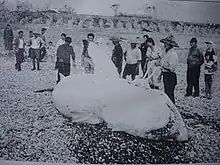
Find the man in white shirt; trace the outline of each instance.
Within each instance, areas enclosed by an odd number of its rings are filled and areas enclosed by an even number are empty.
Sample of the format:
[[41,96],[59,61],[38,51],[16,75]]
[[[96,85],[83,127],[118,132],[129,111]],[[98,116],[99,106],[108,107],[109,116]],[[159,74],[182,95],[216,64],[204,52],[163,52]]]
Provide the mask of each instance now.
[[61,34],[61,39],[59,39],[56,46],[56,50],[57,50],[59,46],[65,44],[65,42],[66,34],[64,33]]
[[33,31],[29,31],[29,40],[28,44],[29,48],[29,53],[28,57],[32,57],[31,56],[32,51],[30,45],[31,47],[31,43],[30,42],[32,37],[34,37]]
[[31,47],[32,51],[31,56],[33,57],[31,57],[33,60],[33,69],[31,70],[36,70],[35,61],[36,59],[37,63],[37,68],[38,72],[40,70],[39,66],[40,58],[40,51],[41,47],[43,47],[45,43],[44,42],[42,38],[38,36],[40,35],[36,33],[34,33],[34,37],[31,38]]
[[131,75],[132,81],[135,80],[136,75],[139,75],[139,66],[141,62],[141,51],[137,46],[137,42],[132,42],[131,44],[131,48],[130,48],[126,51],[124,55],[125,57],[126,65],[123,72],[123,79],[127,79],[125,78],[129,75]]
[[41,45],[40,52],[40,61],[42,61],[44,57],[45,57],[47,53],[46,46],[46,38],[45,34],[47,30],[46,28],[42,28],[41,31],[41,35],[40,36],[42,39],[44,43],[45,44]]
[[14,43],[14,47],[16,54],[15,52],[16,57],[16,61],[15,68],[16,70],[21,71],[21,64],[24,60],[25,44],[23,36],[23,31],[19,31],[18,33],[18,37],[15,38]]
[[174,40],[174,36],[171,35],[159,41],[164,44],[165,53],[162,59],[161,64],[162,68],[162,72],[164,87],[165,92],[170,99],[175,105],[175,99],[174,94],[175,86],[177,85],[177,81],[176,70],[178,62],[178,58],[177,53],[172,49],[175,47],[179,47],[179,46]]

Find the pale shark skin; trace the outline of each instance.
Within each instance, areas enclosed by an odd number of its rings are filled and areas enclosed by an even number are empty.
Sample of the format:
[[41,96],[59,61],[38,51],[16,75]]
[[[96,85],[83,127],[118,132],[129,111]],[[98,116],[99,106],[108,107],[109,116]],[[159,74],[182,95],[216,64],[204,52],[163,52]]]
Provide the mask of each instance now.
[[176,121],[168,134],[172,137],[174,136],[177,141],[188,141],[188,132],[184,122],[178,110],[172,102],[164,92],[156,90],[151,90],[147,80],[141,80],[130,82],[119,78],[117,71],[109,56],[95,43],[89,43],[89,53],[95,65],[95,74],[80,74],[72,75],[63,79],[55,88],[52,94],[56,108],[64,115],[70,118],[75,122],[83,122],[91,124],[98,124],[104,120],[113,131],[124,131],[135,136],[146,137],[146,132],[159,129],[165,127],[171,118]]

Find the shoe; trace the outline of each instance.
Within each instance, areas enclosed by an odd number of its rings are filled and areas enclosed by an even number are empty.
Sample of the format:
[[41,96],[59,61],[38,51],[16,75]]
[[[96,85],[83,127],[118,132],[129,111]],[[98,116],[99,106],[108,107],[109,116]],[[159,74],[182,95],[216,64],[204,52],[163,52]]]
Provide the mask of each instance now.
[[186,94],[183,96],[187,97],[191,96],[191,94]]
[[208,96],[206,94],[201,97],[203,98],[207,98]]
[[193,97],[199,97],[199,94],[193,94]]
[[32,71],[36,70],[36,68],[33,68]]

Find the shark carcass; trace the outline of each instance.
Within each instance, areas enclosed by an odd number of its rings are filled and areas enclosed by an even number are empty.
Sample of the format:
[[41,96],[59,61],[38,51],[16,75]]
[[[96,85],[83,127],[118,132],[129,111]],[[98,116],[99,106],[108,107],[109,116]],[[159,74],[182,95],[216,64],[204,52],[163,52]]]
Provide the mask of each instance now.
[[132,135],[150,139],[162,139],[166,138],[171,139],[175,139],[178,141],[188,141],[188,132],[184,122],[177,108],[163,91],[155,90],[133,83],[129,83],[126,80],[120,79],[117,70],[109,57],[96,43],[89,43],[89,54],[93,61],[95,69],[95,74],[77,74],[64,78],[55,88],[52,94],[55,106],[63,115],[70,118],[74,122],[81,122],[91,124],[97,124],[104,121],[113,131],[122,131]]

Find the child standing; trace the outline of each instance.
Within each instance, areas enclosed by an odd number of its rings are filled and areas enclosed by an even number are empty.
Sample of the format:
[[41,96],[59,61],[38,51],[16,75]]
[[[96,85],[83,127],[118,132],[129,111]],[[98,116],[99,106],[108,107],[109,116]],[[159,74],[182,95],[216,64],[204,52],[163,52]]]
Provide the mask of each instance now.
[[207,49],[205,55],[205,97],[208,99],[212,99],[212,95],[211,91],[213,79],[214,72],[217,70],[217,59],[216,54],[212,46],[212,42],[211,41],[209,42],[204,42],[206,43],[208,48]]

